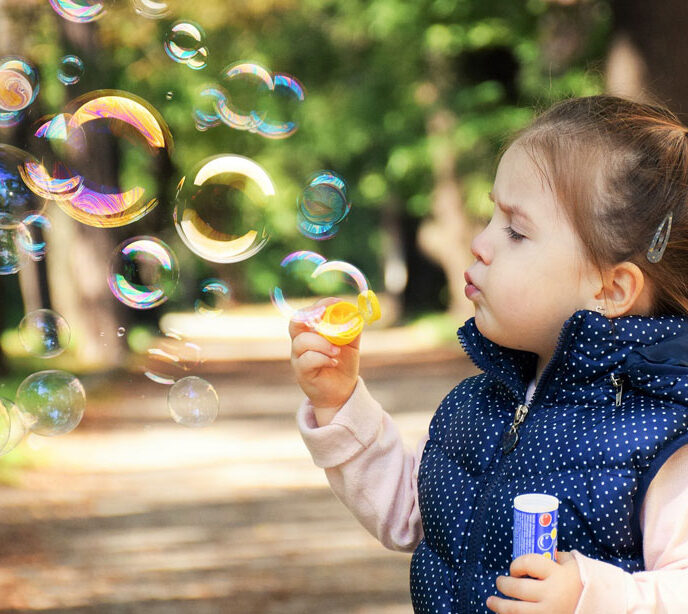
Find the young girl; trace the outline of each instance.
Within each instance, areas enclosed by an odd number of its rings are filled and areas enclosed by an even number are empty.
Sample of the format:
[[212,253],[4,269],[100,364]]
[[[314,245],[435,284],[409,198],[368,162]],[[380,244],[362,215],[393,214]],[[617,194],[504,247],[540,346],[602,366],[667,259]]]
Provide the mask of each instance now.
[[[308,398],[298,413],[299,427],[317,465],[324,468],[334,491],[368,530],[390,549],[415,550],[411,565],[411,593],[415,613],[581,614],[688,613],[688,130],[667,110],[607,96],[567,100],[550,109],[517,137],[501,158],[491,195],[496,207],[490,223],[471,243],[475,261],[466,273],[466,294],[476,313],[457,333],[464,350],[483,373],[462,382],[442,401],[416,454],[404,450],[393,421],[370,396],[359,376],[358,340],[340,349],[301,323],[291,322],[292,362],[299,383]],[[513,497],[532,491],[554,495],[560,500],[557,562],[532,553],[511,561]]]

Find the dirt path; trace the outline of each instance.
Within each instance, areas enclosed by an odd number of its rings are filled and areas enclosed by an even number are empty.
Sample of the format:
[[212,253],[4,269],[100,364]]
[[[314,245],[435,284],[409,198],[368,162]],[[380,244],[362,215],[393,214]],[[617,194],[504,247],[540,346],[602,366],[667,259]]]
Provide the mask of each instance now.
[[[56,439],[32,437],[27,443],[44,462],[39,468],[24,473],[17,487],[0,487],[0,612],[178,613],[343,614],[411,614],[408,592],[408,555],[386,551],[374,538],[366,533],[332,494],[321,471],[314,467],[295,427],[294,410],[301,398],[285,362],[226,363],[204,376],[215,385],[221,400],[220,416],[214,424],[201,430],[177,426],[166,413],[165,388],[137,375],[124,374],[108,382],[90,381],[89,410],[78,430]],[[366,358],[362,367],[370,389],[395,416],[410,447],[427,428],[430,415],[444,394],[473,368],[456,355],[420,354],[397,357],[397,363]]]

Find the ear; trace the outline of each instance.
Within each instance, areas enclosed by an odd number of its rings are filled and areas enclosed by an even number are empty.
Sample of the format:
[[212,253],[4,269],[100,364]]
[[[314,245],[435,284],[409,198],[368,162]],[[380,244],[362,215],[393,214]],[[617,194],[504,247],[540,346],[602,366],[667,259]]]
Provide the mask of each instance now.
[[610,268],[603,274],[601,287],[595,297],[597,304],[603,304],[605,308],[605,316],[612,318],[627,315],[644,315],[650,312],[650,302],[649,287],[645,282],[645,277],[642,271],[636,264],[629,262],[623,262]]

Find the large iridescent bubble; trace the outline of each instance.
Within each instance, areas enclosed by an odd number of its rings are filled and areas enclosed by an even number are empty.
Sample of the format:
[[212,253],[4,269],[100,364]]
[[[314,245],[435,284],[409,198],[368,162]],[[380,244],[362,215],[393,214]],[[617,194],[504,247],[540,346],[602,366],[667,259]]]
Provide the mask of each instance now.
[[25,109],[34,102],[39,91],[38,75],[36,69],[25,58],[10,56],[0,59],[0,111],[14,113]]
[[154,308],[166,302],[176,286],[179,278],[179,268],[176,256],[168,245],[156,237],[148,236],[137,236],[122,242],[114,251],[111,261],[108,283],[110,290],[119,301],[130,307],[141,310]]
[[241,261],[251,257],[264,247],[269,238],[265,222],[266,209],[276,194],[275,186],[266,171],[257,162],[242,156],[226,154],[206,159],[187,177],[182,178],[179,185],[174,213],[175,226],[180,237],[189,249],[203,259],[218,263],[229,263]]
[[30,428],[32,432],[45,436],[51,436],[63,434],[71,431],[77,426],[83,417],[86,401],[86,396],[82,383],[73,375],[61,370],[47,370],[32,374],[21,383],[17,391],[16,402],[22,412],[32,420]]
[[172,147],[172,137],[162,116],[146,101],[126,92],[116,91],[96,91],[76,99],[69,104],[66,111],[43,123],[36,132],[36,137],[48,140],[56,152],[51,163],[28,163],[23,166],[22,175],[25,182],[35,194],[55,201],[69,215],[78,221],[94,227],[112,227],[126,225],[141,218],[158,204],[154,180],[143,172],[144,184],[140,183],[142,175],[138,172],[132,186],[126,189],[116,185],[105,185],[90,178],[92,173],[109,172],[109,158],[100,154],[117,139],[135,146],[129,152],[138,163],[137,171],[144,171],[147,164],[153,165],[170,154]]

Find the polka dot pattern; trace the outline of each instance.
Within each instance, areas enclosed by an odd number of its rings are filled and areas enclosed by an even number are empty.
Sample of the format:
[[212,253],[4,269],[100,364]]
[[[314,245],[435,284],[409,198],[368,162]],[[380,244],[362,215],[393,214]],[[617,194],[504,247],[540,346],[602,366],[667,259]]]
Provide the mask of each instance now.
[[[578,551],[631,572],[644,568],[638,515],[647,484],[666,458],[666,449],[688,444],[688,318],[629,316],[612,321],[588,310],[576,312],[563,326],[557,350],[532,398],[529,415],[519,430],[520,442],[511,454],[502,454],[501,436],[510,427],[517,404],[524,402],[527,386],[535,373],[536,355],[497,346],[481,335],[472,318],[458,332],[467,353],[484,373],[467,379],[445,397],[432,420],[418,478],[418,490],[425,537],[414,554],[411,566],[411,593],[416,613],[486,613],[485,599],[496,592],[495,578],[507,573],[512,551],[513,497],[526,492],[543,492],[559,497],[559,549]],[[611,375],[622,378],[624,388],[621,406],[616,405]],[[676,354],[683,346],[686,365],[677,364]]]

